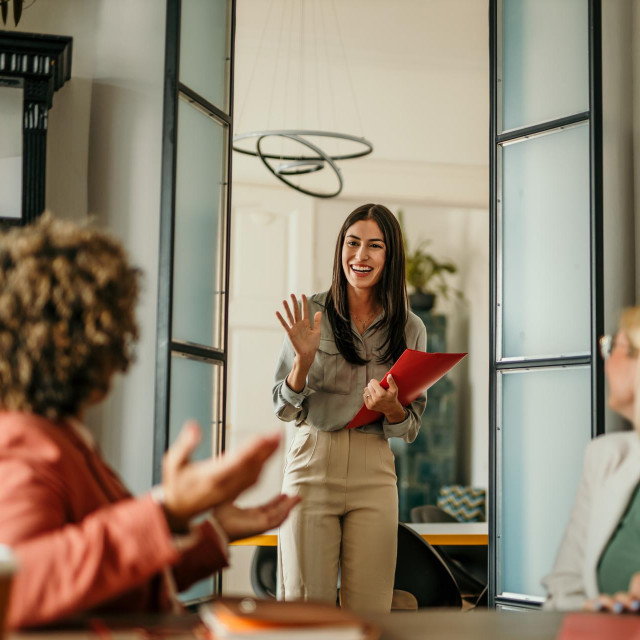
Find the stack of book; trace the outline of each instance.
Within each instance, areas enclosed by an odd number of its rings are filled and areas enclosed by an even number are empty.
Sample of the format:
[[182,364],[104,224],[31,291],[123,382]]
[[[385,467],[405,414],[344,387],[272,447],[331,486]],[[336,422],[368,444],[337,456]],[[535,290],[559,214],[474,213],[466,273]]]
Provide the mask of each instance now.
[[222,598],[201,606],[199,612],[202,620],[213,638],[232,640],[285,640],[289,638],[299,640],[376,640],[379,636],[379,630],[364,620],[349,612],[326,604],[295,602],[280,602],[250,598]]

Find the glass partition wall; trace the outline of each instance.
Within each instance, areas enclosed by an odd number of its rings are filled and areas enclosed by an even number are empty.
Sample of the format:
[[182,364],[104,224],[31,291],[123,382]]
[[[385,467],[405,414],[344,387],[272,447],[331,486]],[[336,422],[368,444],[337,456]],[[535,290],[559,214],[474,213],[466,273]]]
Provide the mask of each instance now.
[[603,368],[597,357],[597,339],[603,328],[602,261],[602,205],[600,39],[600,2],[596,0],[490,0],[491,98],[491,251],[490,496],[490,603],[494,605],[536,606],[545,598],[540,579],[549,572],[570,513],[581,470],[584,448],[590,437],[603,431]]
[[[154,481],[160,481],[163,454],[176,437],[183,423],[190,418],[197,418],[203,430],[203,439],[194,457],[205,458],[224,450],[224,434],[227,351],[229,211],[230,153],[233,33],[235,10],[234,0],[168,0],[166,44],[158,310],[154,456]],[[216,586],[212,577],[193,587],[181,597],[189,601],[212,594]]]

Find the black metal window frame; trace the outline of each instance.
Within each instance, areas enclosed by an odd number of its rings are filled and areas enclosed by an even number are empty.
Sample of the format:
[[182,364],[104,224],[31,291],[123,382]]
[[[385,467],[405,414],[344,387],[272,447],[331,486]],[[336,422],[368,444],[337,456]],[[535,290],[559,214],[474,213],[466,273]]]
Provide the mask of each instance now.
[[38,34],[2,30],[0,34],[0,86],[16,87],[23,89],[22,140],[22,173],[21,218],[0,218],[0,226],[5,227],[28,224],[41,215],[45,207],[46,167],[46,152],[48,121],[48,112],[52,106],[54,92],[60,89],[71,77],[73,38],[65,36]]
[[[501,30],[501,16],[502,0],[489,0],[490,83],[490,298],[489,447],[489,545],[488,598],[490,607],[501,606],[536,607],[540,604],[500,596],[497,592],[498,580],[498,505],[501,497],[499,475],[501,467],[498,453],[500,449],[499,416],[501,411],[499,376],[505,372],[534,369],[591,366],[591,437],[604,433],[604,366],[598,355],[598,338],[604,331],[603,248],[602,101],[601,0],[588,0],[589,84],[589,110],[531,126],[500,132],[501,98]],[[590,233],[591,349],[589,354],[559,357],[505,359],[501,357],[499,290],[502,251],[499,242],[500,236],[501,166],[499,152],[501,145],[581,124],[589,124],[590,170]]]
[[[228,83],[226,101],[228,105],[228,113],[213,104],[191,88],[180,82],[180,37],[182,0],[167,0],[162,159],[162,179],[159,256],[156,359],[153,480],[158,483],[162,476],[162,459],[169,445],[169,430],[171,375],[171,358],[175,356],[208,363],[221,368],[220,419],[216,425],[217,433],[213,433],[216,452],[221,453],[225,448],[226,400],[227,377],[229,264],[231,200],[230,196],[233,117],[233,58],[235,31],[236,1],[228,0],[229,40],[227,44]],[[226,170],[224,176],[222,231],[223,254],[218,264],[223,270],[221,279],[223,300],[221,312],[222,349],[172,339],[172,324],[175,216],[178,128],[178,107],[180,99],[186,101],[226,129]]]

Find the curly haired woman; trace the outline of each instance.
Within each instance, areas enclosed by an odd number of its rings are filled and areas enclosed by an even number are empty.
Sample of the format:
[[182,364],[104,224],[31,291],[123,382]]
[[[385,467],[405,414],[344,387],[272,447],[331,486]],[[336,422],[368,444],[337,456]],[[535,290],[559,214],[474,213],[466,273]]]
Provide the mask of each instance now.
[[[257,479],[264,463],[278,446],[278,436],[259,438],[234,455],[192,463],[189,458],[199,441],[199,427],[188,422],[164,459],[162,484],[143,497],[133,497],[103,460],[82,420],[85,409],[106,397],[114,374],[128,369],[138,333],[134,310],[138,295],[140,272],[129,265],[121,246],[104,233],[43,216],[36,224],[0,235],[0,542],[12,546],[20,568],[14,580],[7,624],[13,628],[56,621],[81,612],[127,612],[165,610],[176,606],[175,592],[227,565],[226,540],[251,535],[280,524],[298,499],[281,496],[261,507],[240,510],[231,502]],[[190,523],[193,517],[209,513],[197,526]]]

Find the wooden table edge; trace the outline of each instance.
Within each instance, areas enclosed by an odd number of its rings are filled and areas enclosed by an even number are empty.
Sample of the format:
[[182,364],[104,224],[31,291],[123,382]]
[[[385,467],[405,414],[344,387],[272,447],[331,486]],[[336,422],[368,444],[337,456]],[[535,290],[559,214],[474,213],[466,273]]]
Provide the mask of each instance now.
[[[488,534],[423,534],[420,536],[432,545],[451,546],[488,546]],[[233,546],[277,546],[277,534],[264,534],[235,541],[230,544]]]

